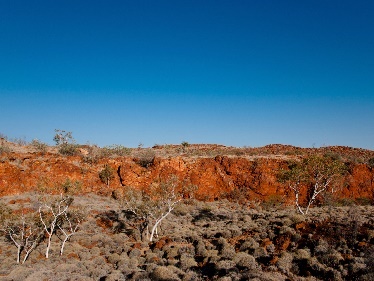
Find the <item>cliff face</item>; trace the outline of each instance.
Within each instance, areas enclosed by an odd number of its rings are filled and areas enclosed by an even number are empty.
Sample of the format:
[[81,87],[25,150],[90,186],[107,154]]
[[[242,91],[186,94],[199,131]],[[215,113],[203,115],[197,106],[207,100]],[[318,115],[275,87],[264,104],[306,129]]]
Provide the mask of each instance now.
[[130,159],[123,159],[120,165],[120,182],[122,186],[132,186],[141,187],[146,186],[157,180],[165,180],[172,175],[176,175],[182,182],[198,186],[197,196],[200,198],[205,198],[210,200],[222,198],[224,195],[237,188],[247,189],[252,199],[262,199],[273,194],[284,194],[282,186],[276,180],[276,172],[280,167],[285,165],[285,161],[276,159],[257,159],[253,160],[240,157],[217,156],[212,158],[185,159],[181,157],[166,159],[156,158],[153,165],[147,169],[140,167]]
[[[80,188],[82,192],[95,192],[109,195],[113,189],[122,189],[128,186],[140,188],[145,188],[154,182],[168,179],[173,175],[177,176],[180,182],[184,184],[192,184],[198,187],[196,197],[202,199],[213,200],[221,198],[235,189],[245,190],[248,200],[266,200],[271,196],[275,195],[282,198],[291,203],[294,195],[283,185],[277,182],[276,175],[281,168],[286,168],[288,160],[303,157],[293,155],[289,153],[284,154],[278,147],[273,154],[259,155],[250,155],[246,153],[236,153],[240,156],[229,155],[205,156],[177,155],[165,157],[156,156],[152,164],[145,168],[139,165],[135,156],[108,158],[102,158],[93,164],[83,160],[82,156],[62,156],[57,153],[49,152],[44,154],[28,150],[11,152],[0,155],[0,196],[25,192],[37,189],[52,190],[68,180]],[[346,162],[349,172],[341,182],[336,193],[337,197],[352,198],[374,198],[374,171],[368,165],[351,162]],[[116,173],[109,187],[101,182],[98,175],[106,163],[110,165]],[[369,157],[373,155],[373,151],[364,151]],[[272,151],[275,147],[269,147]]]

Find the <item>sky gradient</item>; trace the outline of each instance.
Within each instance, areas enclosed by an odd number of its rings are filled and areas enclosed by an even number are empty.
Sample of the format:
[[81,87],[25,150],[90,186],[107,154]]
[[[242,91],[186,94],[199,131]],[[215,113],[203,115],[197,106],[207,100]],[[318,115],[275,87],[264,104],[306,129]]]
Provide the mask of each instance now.
[[0,132],[10,137],[25,137],[29,140],[37,138],[52,145],[55,128],[71,131],[78,143],[90,143],[102,146],[113,144],[135,147],[140,143],[144,145],[190,143],[214,143],[236,146],[260,146],[276,143],[288,144],[305,147],[332,145],[341,145],[374,149],[374,1],[297,1],[227,1],[200,1],[194,0],[176,1],[35,1],[0,0]]

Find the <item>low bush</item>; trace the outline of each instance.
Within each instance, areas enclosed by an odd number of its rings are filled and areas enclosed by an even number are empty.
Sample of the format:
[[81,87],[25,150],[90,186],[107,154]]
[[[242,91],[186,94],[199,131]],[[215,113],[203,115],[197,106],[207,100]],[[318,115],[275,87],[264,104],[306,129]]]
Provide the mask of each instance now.
[[35,139],[29,144],[32,146],[39,152],[43,153],[43,154],[47,152],[48,145],[47,144],[40,141],[36,139]]
[[57,187],[57,190],[61,193],[73,195],[80,193],[82,190],[83,186],[82,182],[77,180],[75,181],[73,181],[68,178],[61,185]]
[[60,144],[58,151],[61,155],[68,156],[74,156],[79,154],[78,145],[76,144],[62,144],[61,146]]
[[157,266],[150,275],[152,280],[159,281],[177,281],[181,280],[178,276],[178,275],[173,272],[169,267],[163,266]]
[[121,156],[126,156],[130,155],[131,151],[131,149],[123,146],[121,145],[113,144],[115,145],[105,146],[105,147],[101,149],[101,155],[102,157]]
[[155,157],[155,152],[151,149],[141,149],[137,154],[136,163],[142,167],[147,168],[153,164]]
[[99,176],[100,180],[104,183],[109,187],[110,183],[110,182],[114,177],[114,169],[110,166],[107,164],[106,164],[103,169],[99,172]]
[[[171,214],[168,220],[162,222],[162,230],[154,241],[137,241],[125,233],[130,220],[119,212],[120,202],[106,197],[105,206],[97,201],[89,201],[90,217],[81,225],[82,231],[75,235],[62,256],[58,255],[59,238],[64,238],[59,230],[52,244],[51,255],[48,260],[39,258],[39,251],[43,254],[44,249],[38,249],[32,253],[25,266],[17,267],[13,256],[16,250],[13,245],[7,245],[4,237],[0,238],[0,253],[1,273],[5,280],[28,280],[29,276],[47,279],[51,279],[50,272],[58,272],[59,280],[206,280],[315,280],[369,280],[373,274],[373,247],[374,227],[372,217],[374,210],[372,206],[313,208],[308,217],[298,215],[293,217],[295,213],[289,210],[265,211],[241,208],[237,205],[226,201],[218,202],[197,202],[193,205],[186,205],[188,212],[180,212],[178,216]],[[31,271],[24,274],[16,268],[26,269],[28,265],[34,267]],[[117,231],[113,228],[122,220],[124,226]],[[16,203],[8,206],[11,210],[17,210]],[[4,213],[10,213],[3,203]],[[79,203],[88,199],[82,196]],[[106,218],[106,224],[99,220]],[[203,209],[209,212],[201,214]],[[0,196],[0,203],[5,201]],[[225,230],[231,235],[225,235]]]
[[4,144],[0,145],[0,155],[3,154],[10,153],[11,151],[10,147],[7,145]]
[[371,157],[368,161],[368,165],[372,170],[374,167],[374,156],[372,159]]
[[257,268],[258,266],[256,261],[254,257],[244,252],[240,252],[236,253],[233,259],[233,260],[239,268],[247,270],[253,270]]

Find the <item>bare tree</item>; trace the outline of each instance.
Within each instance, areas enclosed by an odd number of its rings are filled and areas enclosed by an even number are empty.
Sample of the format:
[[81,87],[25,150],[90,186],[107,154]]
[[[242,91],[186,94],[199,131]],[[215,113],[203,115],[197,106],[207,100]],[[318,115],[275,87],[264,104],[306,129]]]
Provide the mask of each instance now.
[[[346,171],[344,164],[340,161],[326,156],[310,156],[299,162],[294,162],[290,164],[287,170],[281,170],[278,174],[278,179],[279,181],[287,184],[288,188],[293,191],[295,198],[295,205],[300,213],[306,215],[308,212],[311,206],[316,200],[319,195],[326,192],[334,193],[335,191],[334,187],[338,180]],[[300,195],[305,188],[307,200],[306,206],[303,208],[300,202]]]
[[140,234],[142,239],[146,239],[149,240],[149,234],[150,214],[152,206],[152,202],[149,195],[143,191],[136,189],[132,187],[126,187],[126,190],[121,195],[117,196],[121,203],[121,208],[125,209],[125,211],[131,216],[127,216],[127,224],[133,228],[138,230]]
[[184,198],[190,198],[190,194],[186,194],[187,191],[191,192],[191,187],[178,189],[179,182],[177,176],[172,176],[166,181],[160,181],[162,182],[152,184],[145,192],[137,190],[133,188],[127,188],[123,195],[121,197],[122,207],[133,214],[137,219],[141,234],[146,237],[147,240],[152,241],[157,234],[161,223],[174,209]]
[[10,210],[0,206],[0,216],[2,226],[1,231],[4,233],[7,240],[15,245],[17,249],[17,263],[24,263],[28,258],[30,254],[36,247],[41,240],[43,231],[38,225],[35,219],[34,214],[30,214],[26,215],[23,212],[20,219],[15,215],[11,214]]
[[51,245],[51,241],[54,234],[66,215],[69,208],[73,201],[71,197],[61,195],[61,196],[58,200],[50,202],[44,202],[39,208],[39,214],[40,220],[48,237],[46,252],[46,258],[48,258]]
[[66,242],[69,241],[72,236],[77,233],[79,227],[83,219],[83,214],[77,211],[73,212],[67,212],[67,211],[63,213],[61,220],[57,225],[60,231],[63,233],[64,237],[62,240],[60,251],[60,255],[64,254],[63,253]]
[[284,183],[286,183],[288,188],[294,193],[295,199],[295,204],[297,208],[297,209],[301,214],[305,214],[305,213],[300,205],[300,193],[304,183],[306,179],[306,175],[300,163],[291,163],[288,170],[281,170],[278,175],[278,181]]
[[151,234],[149,240],[152,241],[154,236],[157,235],[157,231],[160,224],[174,209],[177,205],[183,198],[183,194],[177,191],[178,185],[178,178],[175,176],[173,176],[165,182],[161,182],[158,184],[151,186],[151,193],[153,204],[151,204],[152,208],[150,210],[150,216],[153,220],[153,225],[151,230]]

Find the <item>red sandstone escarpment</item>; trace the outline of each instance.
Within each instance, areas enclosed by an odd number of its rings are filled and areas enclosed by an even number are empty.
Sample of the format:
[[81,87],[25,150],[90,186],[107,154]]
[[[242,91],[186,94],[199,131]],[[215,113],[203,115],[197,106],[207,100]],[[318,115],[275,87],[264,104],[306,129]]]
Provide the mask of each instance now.
[[[161,155],[162,147],[154,147],[156,156],[150,166],[144,167],[138,164],[136,157],[132,156],[111,158],[102,158],[94,163],[84,161],[83,156],[63,156],[53,151],[44,154],[27,149],[10,152],[0,155],[0,196],[19,193],[39,189],[52,189],[64,183],[68,178],[72,182],[78,182],[82,192],[94,192],[108,194],[114,189],[121,189],[131,186],[139,188],[145,188],[154,182],[166,180],[173,175],[177,176],[181,183],[197,185],[198,189],[196,194],[197,198],[212,200],[217,199],[235,189],[240,188],[247,191],[248,200],[266,200],[269,196],[276,195],[282,197],[288,202],[292,202],[293,196],[287,188],[278,182],[276,176],[279,170],[287,167],[287,161],[294,159],[299,159],[313,153],[332,153],[343,155],[349,172],[345,177],[336,191],[337,197],[352,198],[374,198],[374,170],[364,163],[358,163],[351,159],[368,159],[374,157],[374,151],[349,148],[335,147],[315,149],[305,149],[289,146],[273,145],[260,148],[229,148],[222,146],[218,146],[213,149],[206,145],[200,147],[189,146],[187,152],[183,149],[178,150],[180,155]],[[100,181],[98,174],[105,164],[110,165],[115,172],[115,178],[111,181],[110,189]]]

